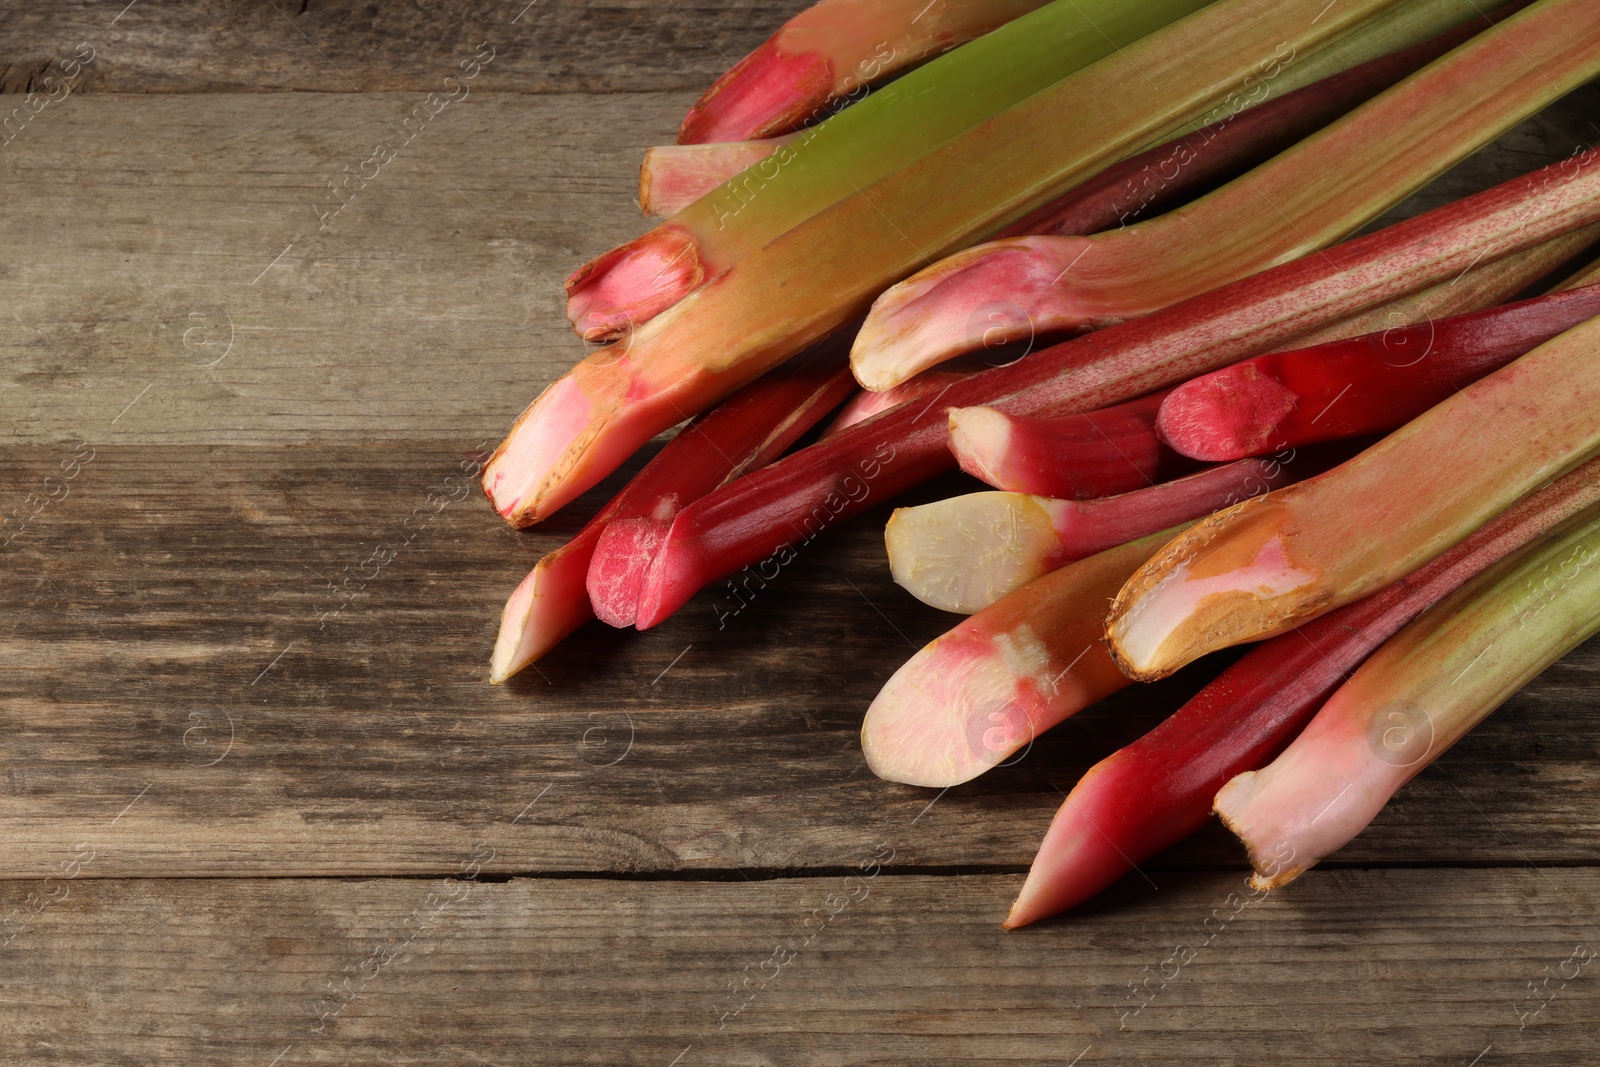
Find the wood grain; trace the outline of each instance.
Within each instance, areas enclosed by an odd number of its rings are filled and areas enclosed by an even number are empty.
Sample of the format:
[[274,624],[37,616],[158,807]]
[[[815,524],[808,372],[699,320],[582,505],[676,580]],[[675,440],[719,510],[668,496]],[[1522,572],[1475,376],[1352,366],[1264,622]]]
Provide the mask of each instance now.
[[[1007,934],[995,922],[1019,885],[1017,876],[861,876],[702,883],[519,879],[502,885],[443,880],[152,880],[0,886],[0,915],[14,916],[0,988],[0,1055],[9,1063],[242,1065],[442,1063],[707,1065],[1024,1064],[1338,1065],[1587,1063],[1592,1055],[1600,1005],[1593,955],[1600,877],[1594,870],[1326,872],[1253,903],[1239,874],[1211,874],[1157,891],[1124,882],[1117,901],[1074,920]],[[1548,983],[1555,999],[1529,998],[1528,985],[1562,972]],[[877,843],[864,832],[852,842],[868,861]],[[464,838],[461,859],[497,846]],[[744,998],[731,1000],[729,987],[749,978]]]
[[676,0],[668,3],[622,0],[591,4],[577,0],[430,0],[426,3],[363,3],[316,0],[124,0],[115,3],[49,0],[10,6],[0,50],[0,92],[34,89],[46,71],[88,41],[96,53],[78,80],[86,91],[128,93],[313,91],[347,93],[399,90],[428,93],[482,42],[492,43],[498,55],[483,77],[483,89],[541,93],[670,91],[690,94],[684,105],[806,3],[801,0]]
[[[887,507],[814,546],[720,630],[717,592],[704,594],[665,626],[643,634],[591,626],[506,687],[484,683],[499,603],[538,555],[560,543],[610,488],[536,532],[510,532],[459,475],[467,448],[403,443],[272,448],[94,445],[93,459],[1,552],[0,593],[12,610],[0,640],[0,708],[8,739],[9,795],[0,807],[0,874],[36,876],[53,869],[64,847],[91,832],[111,835],[94,875],[432,873],[448,867],[463,838],[509,822],[531,803],[492,867],[504,872],[826,869],[850,864],[860,833],[890,840],[904,865],[1024,869],[1062,795],[1089,764],[1151,727],[1206,677],[1204,669],[1159,686],[1134,688],[1046,735],[1023,762],[943,795],[874,779],[860,757],[857,733],[866,704],[901,661],[954,620],[914,602],[887,576],[879,534]],[[1600,642],[1578,649],[1424,774],[1340,858],[1340,862],[1593,862],[1600,854],[1600,815],[1591,772],[1600,743],[1592,686]],[[73,448],[0,448],[1,485],[38,486]],[[1177,865],[1237,864],[1237,848],[1218,832],[1166,858]],[[929,497],[960,487],[953,478],[923,491]],[[106,823],[149,787],[113,827]]]

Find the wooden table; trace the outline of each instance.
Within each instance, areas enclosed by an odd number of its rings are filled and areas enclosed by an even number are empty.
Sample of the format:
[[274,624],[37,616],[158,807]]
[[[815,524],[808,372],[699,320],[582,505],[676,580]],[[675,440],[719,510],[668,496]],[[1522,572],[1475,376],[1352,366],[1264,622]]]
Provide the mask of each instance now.
[[[798,6],[790,0],[344,4],[11,1],[0,68],[17,111],[1,147],[0,510],[13,516],[0,557],[0,710],[6,722],[0,832],[0,1061],[9,1064],[997,1064],[1596,1063],[1600,972],[1566,962],[1600,944],[1595,643],[1565,659],[1406,789],[1366,834],[1291,888],[1235,913],[1242,858],[1225,834],[1204,832],[1071,917],[1008,935],[998,925],[1062,793],[1090,763],[1149,728],[1201,682],[1192,677],[1124,694],[1056,729],[1019,765],[939,794],[875,780],[859,757],[862,709],[901,660],[952,622],[896,589],[881,558],[882,510],[819,542],[723,629],[707,594],[648,634],[589,628],[507,686],[486,685],[486,663],[502,600],[536,558],[571,534],[616,481],[533,532],[506,529],[460,472],[582,348],[563,320],[558,283],[576,263],[644,228],[631,200],[640,151],[668,140],[695,93]],[[1550,160],[1594,135],[1597,94],[1587,90],[1484,152],[1402,208],[1407,214]],[[464,98],[443,79],[477,61]],[[330,183],[361,172],[341,211]]]

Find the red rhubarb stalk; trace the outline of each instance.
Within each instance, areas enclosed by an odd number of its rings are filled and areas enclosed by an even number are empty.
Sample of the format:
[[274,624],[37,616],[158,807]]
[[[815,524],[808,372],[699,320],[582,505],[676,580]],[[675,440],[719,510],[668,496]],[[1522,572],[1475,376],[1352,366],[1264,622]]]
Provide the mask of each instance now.
[[612,583],[601,582],[605,612],[621,614],[629,582],[637,583],[633,573],[648,564],[648,558],[630,558],[621,546],[646,554],[680,507],[748,471],[770,462],[837,405],[853,386],[845,360],[845,335],[821,344],[755,382],[682,430],[567,544],[543,557],[510,597],[503,612],[491,663],[491,681],[500,683],[538,659],[564,637],[595,616],[589,590],[596,584],[595,567]]
[[1163,391],[1133,401],[1086,413],[1047,417],[1013,416],[991,407],[966,407],[949,409],[949,447],[962,470],[998,489],[1066,500],[1078,500],[1126,493],[1196,471],[1197,464],[1163,444],[1156,435],[1156,418],[1167,393]]
[[957,382],[934,404],[912,401],[806,448],[700,500],[679,514],[643,591],[636,625],[649,628],[671,614],[702,586],[783,549],[791,551],[834,523],[954,466],[948,440],[946,407],[988,405],[1013,414],[1056,414],[1088,410],[1125,401],[1277,346],[1281,342],[1455,276],[1476,262],[1495,260],[1600,219],[1600,152],[1591,151],[1452,204],[1203,295],[1148,317],[1090,334]]
[[[1470,313],[1492,307],[1526,292],[1540,282],[1557,274],[1571,260],[1600,239],[1600,226],[1587,226],[1513,255],[1477,265],[1455,277],[1382,306],[1361,313],[1331,327],[1316,330],[1295,339],[1294,348],[1304,348],[1404,326]],[[1565,288],[1577,287],[1577,282],[1562,283]]]
[[1383,590],[1252,649],[1160,726],[1092,767],[1070,793],[1049,827],[1023,888],[1004,925],[1018,928],[1078,905],[1208,822],[1214,795],[1233,776],[1267,765],[1367,656],[1420,613],[1505,556],[1600,500],[1600,461],[1591,461],[1524,499],[1432,563]]
[[1252,886],[1268,890],[1288,883],[1361,832],[1401,787],[1536,676],[1600,627],[1600,512],[1593,507],[1485,571],[1390,638],[1331,697],[1294,741],[1268,766],[1240,774],[1217,791],[1213,810],[1247,848],[1254,870]]
[[1163,441],[1184,455],[1207,461],[1227,461],[1345,437],[1386,432],[1406,423],[1478,379],[1585,320],[1600,315],[1600,284],[1473,313],[1295,351],[1261,355],[1194,379],[1172,390],[1161,404],[1156,426]]
[[852,367],[864,388],[881,389],[978,345],[971,324],[992,304],[1016,307],[1013,328],[1024,336],[1070,333],[1127,320],[1334,243],[1400,201],[1444,170],[1571,89],[1600,73],[1600,10],[1588,0],[1539,0],[1271,160],[1190,205],[1135,226],[1088,237],[1020,237],[969,248],[922,270],[879,296],[852,348]]
[[1600,452],[1600,372],[1600,319],[1592,319],[1557,336],[1430,409],[1351,460],[1324,474],[1215,514],[1169,544],[1134,575],[1112,606],[1106,630],[1115,657],[1129,675],[1142,680],[1162,677],[1210,651],[1278,634],[1393,582],[1434,559],[1533,487]]
[[1249,459],[1204,470],[1186,477],[1100,499],[1062,500],[1015,492],[978,492],[894,512],[884,532],[891,574],[899,585],[928,605],[948,611],[972,614],[1038,577],[1074,561],[1259,495],[1325,468],[1311,457],[1292,464],[1293,455],[1281,458]]

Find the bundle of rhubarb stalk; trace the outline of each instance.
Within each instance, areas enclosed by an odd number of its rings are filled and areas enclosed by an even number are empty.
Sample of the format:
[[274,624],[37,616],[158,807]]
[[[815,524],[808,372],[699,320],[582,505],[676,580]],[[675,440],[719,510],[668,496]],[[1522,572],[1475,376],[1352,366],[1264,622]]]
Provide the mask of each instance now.
[[677,145],[648,152],[640,204],[666,221],[578,269],[567,282],[569,318],[598,347],[533,401],[484,469],[487,496],[513,526],[533,525],[602,480],[657,434],[690,420],[568,544],[544,557],[508,599],[493,656],[492,679],[502,682],[589,620],[648,629],[712,582],[785,560],[822,530],[958,465],[994,489],[895,512],[885,534],[894,579],[926,604],[970,616],[901,666],[866,712],[861,741],[870,768],[893,782],[948,788],[1016,757],[1043,731],[1129,683],[1161,678],[1220,648],[1257,643],[1159,727],[1089,770],[1053,821],[1007,925],[1021,926],[1080,903],[1218,814],[1246,845],[1260,886],[1283,885],[1355,836],[1402,785],[1600,623],[1600,285],[1577,265],[1600,236],[1600,153],[1592,150],[1381,230],[1368,224],[1468,155],[1600,73],[1600,5],[1591,0],[1213,0],[822,0],[716,81],[685,118]]

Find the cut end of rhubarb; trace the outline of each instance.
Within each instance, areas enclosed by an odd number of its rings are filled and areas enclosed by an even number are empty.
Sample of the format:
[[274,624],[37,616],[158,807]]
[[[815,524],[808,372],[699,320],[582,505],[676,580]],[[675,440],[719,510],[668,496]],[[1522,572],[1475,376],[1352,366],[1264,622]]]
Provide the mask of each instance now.
[[[638,630],[646,630],[664,621],[683,606],[710,578],[700,560],[699,553],[688,536],[674,536],[677,526],[676,519],[654,554],[654,558],[642,582],[637,598],[633,623]],[[722,621],[721,629],[728,624],[719,607],[718,614]]]
[[926,604],[947,611],[970,614],[981,610],[1052,568],[1059,540],[1052,521],[1038,498],[1016,493],[979,492],[894,512],[885,529],[885,543],[894,580]]
[[693,106],[680,127],[678,144],[692,144],[737,141],[768,137],[793,130],[817,118],[831,97],[835,80],[832,62],[824,55],[811,52],[787,54],[778,43],[781,33],[756,49],[718,79]]
[[1256,826],[1251,816],[1252,802],[1261,791],[1269,775],[1260,771],[1247,771],[1236,776],[1224,785],[1215,798],[1214,811],[1225,827],[1245,845],[1253,870],[1250,882],[1252,888],[1262,891],[1280,888],[1293,882],[1316,862],[1296,862],[1294,849],[1283,838],[1270,848],[1264,844],[1263,827]]
[[582,489],[547,498],[541,494],[546,482],[585,435],[591,432],[592,404],[571,376],[560,379],[542,392],[518,420],[485,467],[482,478],[485,493],[501,516],[516,527],[528,526],[548,516]]
[[1167,445],[1185,456],[1204,461],[1228,461],[1262,455],[1272,451],[1277,424],[1296,409],[1297,396],[1275,378],[1263,376],[1254,363],[1243,363],[1196,378],[1174,389],[1163,402],[1157,420],[1157,433]]
[[1030,340],[1041,334],[1075,330],[1093,324],[1062,286],[1069,268],[1093,243],[1085,239],[1028,237],[992,242],[951,255],[885,291],[874,303],[852,347],[851,366],[862,387],[876,391],[892,388],[923,370],[957,356]]
[[506,602],[491,659],[491,684],[502,683],[540,658],[562,639],[593,617],[583,584],[589,561],[590,542],[581,534],[574,542],[545,556],[521,582]]
[[1004,462],[1010,450],[1011,420],[1003,413],[988,407],[953,408],[948,411],[949,429],[949,446],[962,470],[990,485],[999,485]]
[[860,738],[866,761],[875,774],[889,781],[938,789],[970,781],[1031,744],[1035,734],[1035,722],[1045,714],[1039,694],[1025,679],[1049,665],[1049,652],[1028,629],[994,636],[965,632],[959,627],[919,651],[892,676],[867,711]]
[[609,523],[601,535],[587,573],[587,594],[597,618],[615,628],[635,625],[639,599],[647,574],[671,524],[650,518],[633,518]]
[[682,210],[750,167],[769,157],[787,142],[787,137],[767,140],[712,144],[658,146],[647,149],[640,172],[639,203],[644,214],[667,218]]
[[[1116,664],[1132,679],[1146,681],[1163,678],[1203,655],[1241,642],[1275,634],[1295,620],[1314,614],[1322,607],[1317,574],[1295,561],[1283,530],[1284,517],[1270,495],[1234,506],[1205,520],[1169,543],[1130,578],[1113,603],[1106,632]],[[1230,534],[1227,550],[1209,553],[1205,549],[1225,525]]]
[[616,340],[673,305],[701,284],[705,275],[697,243],[693,236],[668,224],[656,228],[638,238],[605,253],[579,268],[566,280],[567,315],[575,330],[588,341]]

